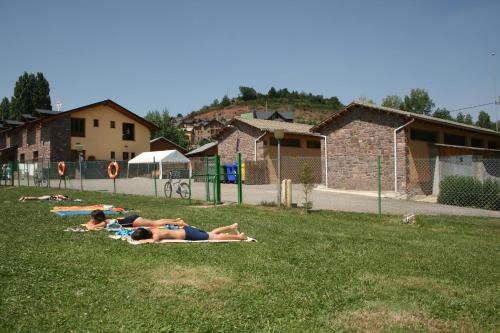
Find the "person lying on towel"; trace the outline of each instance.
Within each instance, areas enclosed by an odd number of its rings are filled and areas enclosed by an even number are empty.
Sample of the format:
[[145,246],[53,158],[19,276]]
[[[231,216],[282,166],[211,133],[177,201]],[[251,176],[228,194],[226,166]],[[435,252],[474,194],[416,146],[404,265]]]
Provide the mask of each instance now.
[[57,195],[45,195],[37,197],[23,196],[20,199],[19,197],[19,201],[63,201],[70,200],[68,196],[63,195],[59,194],[55,194]]
[[[137,228],[131,235],[132,240],[148,240],[151,242],[158,242],[163,239],[171,239],[195,241],[212,240],[246,240],[247,236],[243,233],[239,232],[237,222],[231,225],[217,228],[209,232],[186,225],[183,228],[174,230],[158,229],[153,229]],[[231,235],[224,232],[231,231]]]
[[97,230],[105,228],[107,224],[113,222],[117,222],[123,227],[153,227],[151,228],[161,227],[165,225],[176,225],[180,227],[187,226],[187,225],[183,220],[179,218],[173,219],[167,219],[151,220],[141,217],[137,215],[132,215],[124,218],[114,219],[108,219],[102,210],[95,210],[91,212],[91,219],[87,222],[86,226],[88,230]]

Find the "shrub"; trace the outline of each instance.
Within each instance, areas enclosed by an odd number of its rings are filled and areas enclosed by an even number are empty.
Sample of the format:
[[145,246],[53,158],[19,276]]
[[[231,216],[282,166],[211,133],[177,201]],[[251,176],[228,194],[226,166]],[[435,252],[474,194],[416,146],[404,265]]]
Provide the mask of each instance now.
[[438,198],[438,203],[451,205],[482,208],[494,210],[500,210],[500,182],[492,179],[488,179],[482,182],[474,177],[462,176],[446,176],[440,183],[440,192]]
[[301,181],[303,189],[304,195],[304,209],[307,214],[312,208],[312,202],[310,199],[310,195],[314,187],[314,180],[312,168],[308,165],[305,165],[301,173]]

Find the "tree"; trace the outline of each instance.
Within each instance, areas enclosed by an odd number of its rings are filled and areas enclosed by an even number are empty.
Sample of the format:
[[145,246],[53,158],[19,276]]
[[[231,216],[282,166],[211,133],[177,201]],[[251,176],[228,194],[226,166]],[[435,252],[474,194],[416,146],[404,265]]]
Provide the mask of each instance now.
[[401,109],[403,105],[403,101],[401,97],[397,95],[387,95],[382,101],[382,102],[381,106],[386,107],[398,109]]
[[9,101],[7,97],[4,97],[1,102],[0,105],[0,120],[8,119],[10,111],[9,112],[10,105]]
[[182,118],[184,116],[180,113],[178,113],[176,117],[178,118]]
[[210,106],[212,107],[216,107],[219,106],[219,102],[218,99],[214,99],[214,100]]
[[310,195],[314,187],[314,181],[313,172],[312,168],[308,165],[305,165],[302,170],[300,177],[303,189],[304,197],[304,209],[307,214],[312,208],[312,202],[310,199]]
[[37,72],[35,82],[34,101],[35,107],[48,110],[52,110],[49,82],[44,77],[43,73]]
[[359,101],[363,103],[368,104],[376,105],[376,104],[373,100],[366,97],[366,96],[363,95],[359,97],[358,100]]
[[483,128],[492,129],[494,128],[494,123],[492,123],[490,118],[489,114],[484,111],[480,111],[478,116],[478,120],[475,125]]
[[241,86],[239,87],[240,95],[241,99],[245,101],[258,99],[257,98],[257,93],[255,89],[250,87]]
[[227,95],[224,95],[220,104],[222,107],[226,107],[231,105],[231,102]]
[[466,114],[464,121],[464,123],[469,125],[473,125],[473,120],[471,115],[470,114]]
[[449,120],[454,120],[449,111],[445,108],[437,108],[433,114],[432,116],[437,118]]
[[149,111],[145,117],[145,119],[151,122],[161,129],[156,132],[152,133],[151,139],[163,136],[167,139],[176,143],[183,147],[187,148],[189,146],[189,142],[184,132],[180,129],[175,126],[172,119],[169,114],[168,110],[164,109],[162,112],[156,111]]
[[272,99],[272,98],[276,98],[277,96],[277,92],[275,88],[273,87],[272,86],[268,92],[268,97]]
[[410,91],[410,94],[404,97],[404,101],[402,107],[403,110],[410,112],[427,115],[430,115],[434,107],[434,103],[425,90],[417,88]]
[[11,100],[11,109],[10,116],[14,119],[19,119],[21,114],[32,114],[35,108],[52,109],[50,97],[50,90],[48,81],[45,78],[42,73],[35,74],[37,75],[25,73],[19,77],[15,85],[14,94]]
[[463,113],[461,112],[460,112],[457,114],[456,121],[460,123],[464,123],[465,121],[465,117]]

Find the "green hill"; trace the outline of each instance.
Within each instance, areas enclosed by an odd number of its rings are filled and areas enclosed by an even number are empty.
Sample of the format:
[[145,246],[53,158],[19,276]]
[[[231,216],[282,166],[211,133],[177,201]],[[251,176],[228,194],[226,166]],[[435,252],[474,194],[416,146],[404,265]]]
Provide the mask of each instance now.
[[[255,109],[262,111],[266,109],[270,111],[295,111],[295,117],[297,122],[314,123],[325,118],[333,112],[339,110],[344,106],[336,96],[332,97],[325,97],[322,95],[314,95],[310,93],[291,91],[285,88],[277,90],[273,87],[265,94],[258,93],[254,88],[239,86],[240,96],[233,98],[229,98],[226,94],[220,101],[216,99],[209,105],[204,106],[198,110],[192,112],[187,116],[190,118],[197,118],[208,113],[216,113],[223,116],[225,110],[230,110],[239,109],[242,111]],[[234,112],[228,112],[228,114],[234,114]]]

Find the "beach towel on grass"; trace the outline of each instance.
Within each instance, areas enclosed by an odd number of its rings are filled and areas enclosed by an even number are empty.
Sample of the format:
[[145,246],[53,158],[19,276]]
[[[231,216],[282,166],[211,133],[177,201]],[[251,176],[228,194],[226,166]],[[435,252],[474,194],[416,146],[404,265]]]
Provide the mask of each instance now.
[[111,205],[98,204],[100,205],[84,206],[57,206],[52,208],[51,212],[61,216],[69,216],[88,215],[94,210],[101,210],[107,215],[125,214],[129,212],[124,209],[125,208],[114,207]]
[[[257,242],[255,238],[248,237],[247,240],[210,240],[194,241],[188,240],[170,239],[166,239],[160,240],[159,244],[172,243],[223,243],[246,242]],[[130,244],[134,245],[149,244],[157,244],[155,243],[150,243],[132,240],[129,235],[111,235],[110,238],[117,240],[122,240],[126,241]]]

